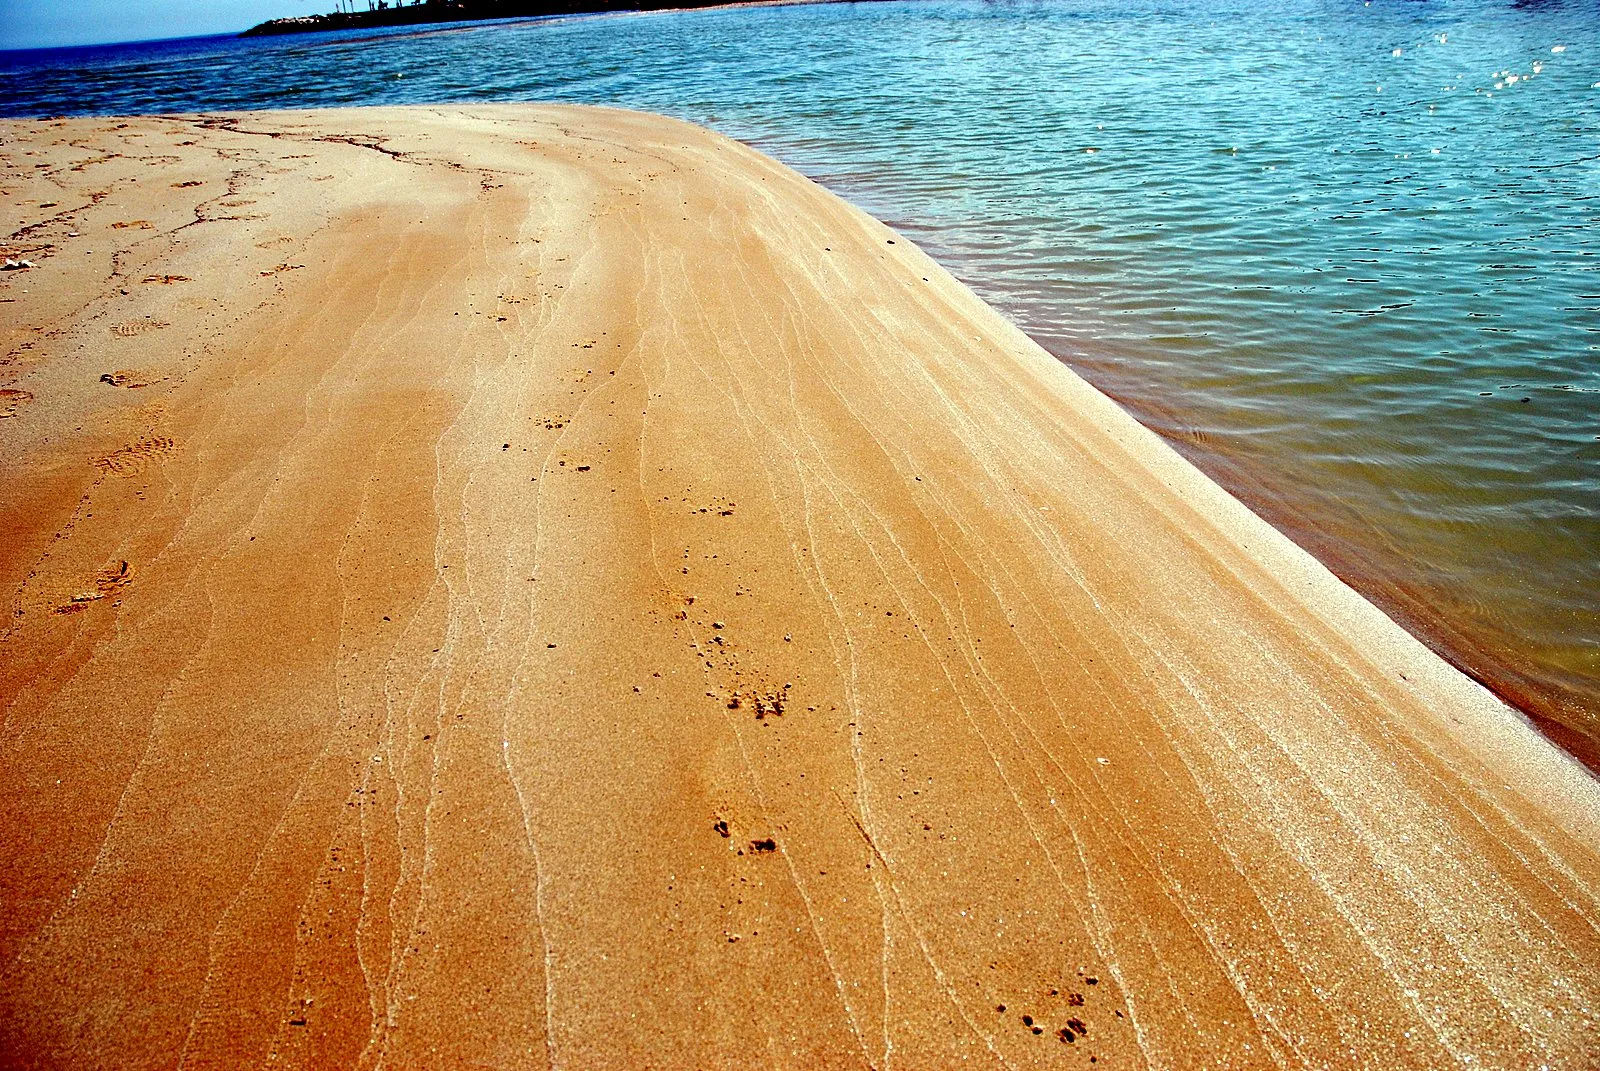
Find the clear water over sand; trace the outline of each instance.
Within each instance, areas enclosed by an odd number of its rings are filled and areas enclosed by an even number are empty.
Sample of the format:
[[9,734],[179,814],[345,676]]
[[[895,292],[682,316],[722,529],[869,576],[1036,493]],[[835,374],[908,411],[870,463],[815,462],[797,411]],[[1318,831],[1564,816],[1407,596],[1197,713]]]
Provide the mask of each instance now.
[[1589,2],[1318,2],[1091,0],[1015,5],[933,1],[661,14],[244,41],[225,39],[4,56],[0,61],[0,111],[8,115],[294,107],[481,99],[607,102],[683,116],[753,142],[905,230],[1024,328],[1446,654],[1533,712],[1559,721],[1552,734],[1593,759],[1600,734],[1600,275],[1600,8]]

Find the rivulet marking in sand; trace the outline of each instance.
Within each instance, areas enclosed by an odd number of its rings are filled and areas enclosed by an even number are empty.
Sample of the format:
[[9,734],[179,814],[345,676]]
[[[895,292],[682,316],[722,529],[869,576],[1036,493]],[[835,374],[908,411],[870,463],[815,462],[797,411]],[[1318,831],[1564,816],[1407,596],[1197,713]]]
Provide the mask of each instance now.
[[0,570],[13,607],[0,644],[0,1051],[16,1066],[956,1066],[1583,1067],[1600,1047],[1600,795],[1590,777],[1033,345],[904,240],[778,164],[709,132],[652,116],[579,108],[489,106],[5,124],[4,191],[17,228],[4,252],[37,265],[0,277]]

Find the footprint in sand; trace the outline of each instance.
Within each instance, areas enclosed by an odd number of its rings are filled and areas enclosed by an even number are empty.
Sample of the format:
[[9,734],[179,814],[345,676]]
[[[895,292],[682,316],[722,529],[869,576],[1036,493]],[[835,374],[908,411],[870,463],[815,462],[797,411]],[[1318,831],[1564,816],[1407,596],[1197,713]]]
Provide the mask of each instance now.
[[0,419],[15,417],[21,408],[33,400],[34,396],[31,392],[16,388],[0,389]]
[[121,369],[102,374],[99,381],[118,388],[136,389],[148,386],[167,378],[151,370]]
[[158,330],[171,326],[166,322],[158,320],[151,317],[143,317],[117,323],[111,327],[112,333],[120,337],[129,338],[154,330]]
[[90,463],[107,474],[125,478],[139,475],[147,469],[150,464],[170,454],[174,448],[173,439],[163,436],[151,435],[94,460]]
[[72,594],[67,600],[54,608],[54,613],[63,615],[80,612],[93,603],[116,593],[131,582],[133,571],[128,561],[122,559],[119,563],[99,572],[92,580],[92,588]]

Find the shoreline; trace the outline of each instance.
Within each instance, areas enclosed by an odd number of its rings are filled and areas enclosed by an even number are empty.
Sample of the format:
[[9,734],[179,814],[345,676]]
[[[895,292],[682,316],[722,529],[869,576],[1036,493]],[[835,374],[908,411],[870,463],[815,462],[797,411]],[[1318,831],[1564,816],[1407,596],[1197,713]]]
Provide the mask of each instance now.
[[[1303,549],[1454,668],[1481,685],[1534,726],[1548,740],[1600,778],[1600,743],[1589,729],[1596,717],[1576,681],[1564,681],[1531,661],[1506,633],[1463,629],[1451,616],[1466,609],[1455,605],[1441,610],[1443,592],[1432,586],[1406,582],[1406,578],[1381,556],[1363,550],[1364,544],[1326,532],[1325,525],[1343,505],[1324,496],[1311,511],[1292,507],[1282,488],[1280,473],[1256,458],[1247,458],[1193,442],[1171,428],[1170,413],[1150,398],[1123,392],[1113,392],[1094,384],[1228,492]],[[1062,356],[1063,361],[1094,383],[1093,372]],[[1353,513],[1345,523],[1369,523]]]
[[1107,1064],[1286,1063],[1580,1067],[1600,1036],[1600,782],[978,298],[904,237],[749,146],[679,121],[601,107],[478,105],[6,123],[8,202],[40,252],[5,277],[0,570],[13,602],[0,650],[0,1047],[31,1065],[259,1056],[290,1065],[643,1062],[670,1052],[681,1066],[950,1064],[964,1058],[1034,1067],[1093,1056]]
[[[1493,694],[1563,752],[1600,778],[1600,739],[1593,729],[1600,717],[1593,695],[1582,687],[1582,679],[1562,675],[1528,657],[1529,648],[1516,645],[1515,637],[1502,630],[1462,628],[1459,617],[1468,607],[1446,603],[1447,589],[1410,580],[1390,560],[1368,549],[1373,541],[1345,537],[1352,527],[1371,524],[1336,499],[1320,495],[1309,505],[1286,493],[1282,471],[1258,456],[1246,456],[1184,434],[1184,412],[1164,404],[1158,396],[1132,388],[1125,375],[1108,374],[1108,366],[1068,346],[1057,347],[1018,324],[1035,342],[1101,393],[1106,394],[1143,426],[1367,600],[1450,665]],[[1330,535],[1325,527],[1343,514],[1341,535]],[[944,252],[934,251],[935,258],[947,265]],[[948,264],[946,270],[957,273],[959,264]]]
[[463,15],[456,9],[434,9],[428,5],[407,5],[349,13],[287,17],[268,20],[240,32],[239,37],[287,36],[297,34],[464,23],[456,29],[465,29],[482,22],[510,22],[606,16],[650,15],[674,12],[806,5],[824,3],[869,3],[875,0],[737,0],[731,3],[724,0],[647,0],[646,6],[637,6],[640,0],[530,0],[522,13]]
[[[1242,482],[1226,484],[1228,491],[1300,544],[1344,582],[1354,588],[1446,662],[1496,696],[1555,746],[1600,778],[1600,740],[1594,736],[1595,712],[1589,696],[1579,688],[1580,681],[1558,677],[1554,672],[1533,662],[1506,632],[1486,629],[1472,631],[1461,627],[1457,617],[1466,607],[1444,603],[1445,592],[1433,585],[1411,584],[1378,555],[1360,553],[1355,543],[1313,530],[1318,516],[1290,511],[1262,474],[1263,466],[1207,455],[1210,460],[1248,472]],[[1186,456],[1182,441],[1168,440]]]

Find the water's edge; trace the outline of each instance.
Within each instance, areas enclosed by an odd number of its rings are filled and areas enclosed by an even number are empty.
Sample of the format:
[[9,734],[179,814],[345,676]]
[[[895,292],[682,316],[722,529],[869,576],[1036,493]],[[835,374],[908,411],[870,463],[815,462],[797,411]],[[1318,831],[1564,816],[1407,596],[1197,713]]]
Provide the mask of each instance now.
[[[1030,331],[1007,310],[984,298],[999,314],[1016,324],[1042,348],[1158,436],[1214,482],[1306,552],[1454,668],[1471,678],[1529,721],[1548,740],[1600,778],[1600,740],[1578,726],[1600,722],[1600,711],[1579,691],[1529,665],[1511,647],[1493,647],[1462,627],[1440,608],[1441,591],[1407,584],[1399,572],[1358,543],[1330,538],[1318,524],[1343,507],[1327,498],[1321,516],[1296,510],[1273,470],[1207,447],[1206,440],[1173,432],[1178,425],[1173,409],[1152,396],[1116,390],[1093,362]],[[923,245],[927,253],[971,289],[976,281],[962,276],[938,248]],[[839,196],[851,200],[849,193],[817,180]],[[771,148],[751,141],[751,147],[771,155]]]

